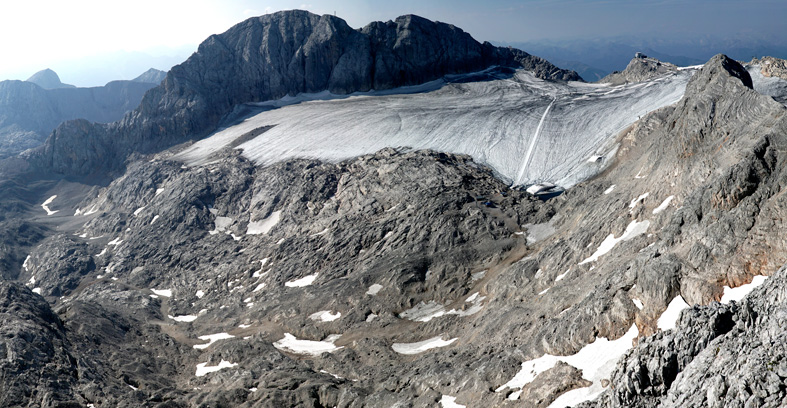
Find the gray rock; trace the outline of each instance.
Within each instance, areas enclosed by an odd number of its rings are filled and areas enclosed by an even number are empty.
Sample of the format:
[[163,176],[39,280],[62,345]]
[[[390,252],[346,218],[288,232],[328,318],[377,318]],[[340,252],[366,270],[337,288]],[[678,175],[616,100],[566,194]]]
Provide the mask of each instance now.
[[652,79],[672,72],[676,72],[678,68],[672,63],[660,61],[654,58],[643,57],[634,57],[627,66],[625,70],[621,72],[614,72],[599,80],[598,83],[609,83],[613,85],[619,85],[627,83],[636,83]]
[[47,68],[47,69],[40,71],[36,73],[26,80],[26,82],[30,82],[35,84],[39,86],[44,89],[73,88],[74,88],[74,85],[66,84],[62,83],[58,75],[52,70]]

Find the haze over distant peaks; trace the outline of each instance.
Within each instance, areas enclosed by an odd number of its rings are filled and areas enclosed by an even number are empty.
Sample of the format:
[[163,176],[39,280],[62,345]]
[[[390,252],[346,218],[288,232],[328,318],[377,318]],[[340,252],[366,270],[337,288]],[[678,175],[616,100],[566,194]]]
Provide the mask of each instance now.
[[28,82],[32,82],[45,89],[72,88],[76,87],[74,85],[66,84],[62,83],[57,73],[52,70],[48,68],[36,73],[26,80]]

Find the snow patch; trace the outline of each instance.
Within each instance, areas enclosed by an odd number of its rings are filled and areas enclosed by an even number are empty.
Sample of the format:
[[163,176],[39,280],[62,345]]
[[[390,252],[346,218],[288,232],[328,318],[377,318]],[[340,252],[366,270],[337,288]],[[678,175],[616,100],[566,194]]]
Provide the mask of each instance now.
[[138,216],[145,208],[145,206],[142,206],[135,210],[133,213],[134,216]]
[[57,195],[52,195],[54,196],[49,197],[45,202],[41,204],[41,207],[46,211],[47,215],[52,215],[58,212],[59,210],[52,211],[48,206],[50,204],[57,198]]
[[665,199],[659,206],[652,211],[654,215],[659,213],[666,209],[674,198],[674,197],[675,196],[671,195]]
[[758,275],[754,277],[750,283],[742,285],[736,288],[732,288],[728,286],[724,286],[724,292],[720,302],[726,304],[732,301],[740,301],[749,293],[754,289],[762,284],[767,280],[767,276]]
[[150,225],[154,224],[159,218],[160,217],[159,215],[155,215],[152,220],[151,219]]
[[198,315],[184,315],[176,316],[168,315],[168,319],[169,318],[178,322],[192,322],[197,319]]
[[217,333],[215,334],[199,336],[198,339],[208,341],[208,343],[204,344],[198,344],[193,346],[194,349],[205,349],[207,348],[217,341],[222,340],[234,338],[235,336],[231,335],[227,333]]
[[316,321],[328,322],[337,320],[342,316],[341,312],[336,312],[335,314],[328,310],[322,310],[324,311],[319,311],[310,315],[309,318]]
[[447,346],[459,339],[455,338],[448,340],[443,340],[441,335],[423,341],[411,343],[392,343],[392,349],[396,352],[401,354],[410,355],[419,354],[434,348],[439,348]]
[[446,395],[442,395],[442,396],[439,402],[440,402],[441,408],[463,408],[467,407],[465,405],[461,405],[456,403],[456,397]]
[[253,222],[249,222],[247,229],[247,234],[252,235],[262,234],[266,234],[280,221],[281,215],[281,211],[275,211],[266,218],[262,220]]
[[33,291],[31,292],[41,295],[42,291],[43,290],[39,287],[37,287],[31,290]]
[[643,303],[638,299],[634,298],[632,301],[639,310],[642,310],[644,307]]
[[289,333],[285,333],[283,338],[273,344],[277,349],[294,353],[314,356],[318,356],[326,352],[333,352],[342,348],[335,345],[334,342],[339,339],[342,335],[334,335],[328,336],[325,340],[321,341],[302,340]]
[[632,200],[629,205],[629,208],[632,209],[639,203],[645,199],[649,196],[649,192],[647,192]]
[[535,379],[539,374],[553,367],[559,360],[583,371],[583,377],[593,383],[590,387],[581,388],[564,393],[549,406],[558,407],[573,406],[580,402],[592,399],[599,395],[603,390],[601,379],[608,379],[617,361],[626,351],[632,347],[632,342],[638,335],[637,325],[632,325],[628,331],[620,338],[616,340],[611,340],[604,338],[598,338],[592,343],[588,344],[575,354],[570,356],[557,356],[546,354],[541,357],[523,362],[521,370],[508,382],[496,389],[496,393],[508,389],[520,390]]
[[557,282],[563,279],[570,271],[570,267],[567,271],[562,274],[558,275],[555,279],[555,282]]
[[367,317],[366,320],[366,322],[371,322],[378,317],[378,315],[374,313],[370,313]]
[[632,221],[626,228],[625,232],[619,238],[615,238],[613,234],[608,235],[604,241],[599,246],[595,253],[586,259],[579,263],[579,265],[597,261],[599,257],[604,255],[611,251],[618,242],[630,240],[646,232],[650,224],[650,220],[645,220],[640,222]]
[[195,376],[200,377],[205,375],[209,373],[216,372],[223,369],[228,368],[234,367],[238,365],[237,363],[231,363],[223,359],[222,359],[218,365],[214,366],[207,366],[208,363],[200,363],[196,365],[196,371]]
[[319,274],[312,274],[314,275],[309,275],[302,278],[291,281],[285,283],[285,286],[290,287],[303,287],[311,285],[315,281]]
[[123,240],[119,237],[118,237],[113,240],[107,243],[107,245],[111,245],[116,246],[123,242]]
[[153,293],[159,296],[166,297],[172,297],[172,291],[169,289],[150,289]]
[[196,297],[200,299],[205,295],[205,292],[201,290],[197,290],[195,294]]
[[31,255],[27,255],[27,256],[24,261],[22,267],[23,267],[25,271],[29,271],[28,263],[31,258]]
[[610,193],[615,190],[616,185],[613,184],[602,193],[605,195],[606,195]]
[[371,295],[373,296],[378,294],[383,288],[383,286],[379,284],[372,284],[368,289],[366,293],[367,295]]
[[681,312],[681,311],[690,307],[681,296],[676,296],[669,304],[667,308],[658,319],[657,324],[658,328],[662,330],[667,330],[674,329]]

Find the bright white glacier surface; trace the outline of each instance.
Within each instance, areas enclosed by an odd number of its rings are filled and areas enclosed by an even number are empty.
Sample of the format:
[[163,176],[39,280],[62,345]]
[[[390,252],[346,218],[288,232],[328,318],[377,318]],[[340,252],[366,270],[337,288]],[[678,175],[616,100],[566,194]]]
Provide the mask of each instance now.
[[447,346],[459,339],[455,338],[448,340],[443,340],[441,336],[437,336],[420,342],[408,343],[392,343],[392,349],[398,353],[408,355],[418,354],[434,348],[438,348]]
[[414,94],[372,93],[339,96],[326,93],[295,97],[291,100],[261,104],[272,108],[198,142],[174,157],[192,166],[208,163],[214,159],[213,154],[255,129],[266,126],[276,125],[257,137],[235,146],[248,158],[261,166],[291,158],[315,158],[335,162],[389,147],[406,147],[468,154],[495,169],[500,175],[517,184],[547,181],[567,187],[599,172],[606,164],[605,159],[588,163],[588,156],[610,157],[616,148],[614,141],[617,134],[650,111],[676,102],[682,97],[687,83],[694,70],[684,70],[642,83],[615,86],[574,82],[563,83],[543,81],[520,69],[511,77],[481,82],[455,83],[437,81]]

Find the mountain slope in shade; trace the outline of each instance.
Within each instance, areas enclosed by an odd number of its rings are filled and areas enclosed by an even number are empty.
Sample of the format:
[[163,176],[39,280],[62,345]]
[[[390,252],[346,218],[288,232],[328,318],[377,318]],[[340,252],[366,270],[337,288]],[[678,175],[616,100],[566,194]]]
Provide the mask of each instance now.
[[149,92],[137,110],[112,125],[66,124],[51,134],[46,146],[28,157],[36,166],[63,174],[80,175],[118,169],[126,156],[132,152],[151,152],[191,139],[198,139],[207,135],[238,105],[321,91],[345,94],[357,91],[381,90],[427,82],[446,75],[478,71],[495,64],[532,70],[538,77],[554,80],[578,80],[578,75],[572,71],[561,70],[544,60],[515,49],[495,47],[488,43],[479,43],[459,28],[410,15],[385,23],[375,22],[359,30],[351,29],[345,21],[330,15],[318,16],[304,11],[293,10],[248,19],[222,34],[210,36],[186,62],[171,69],[163,83]]

